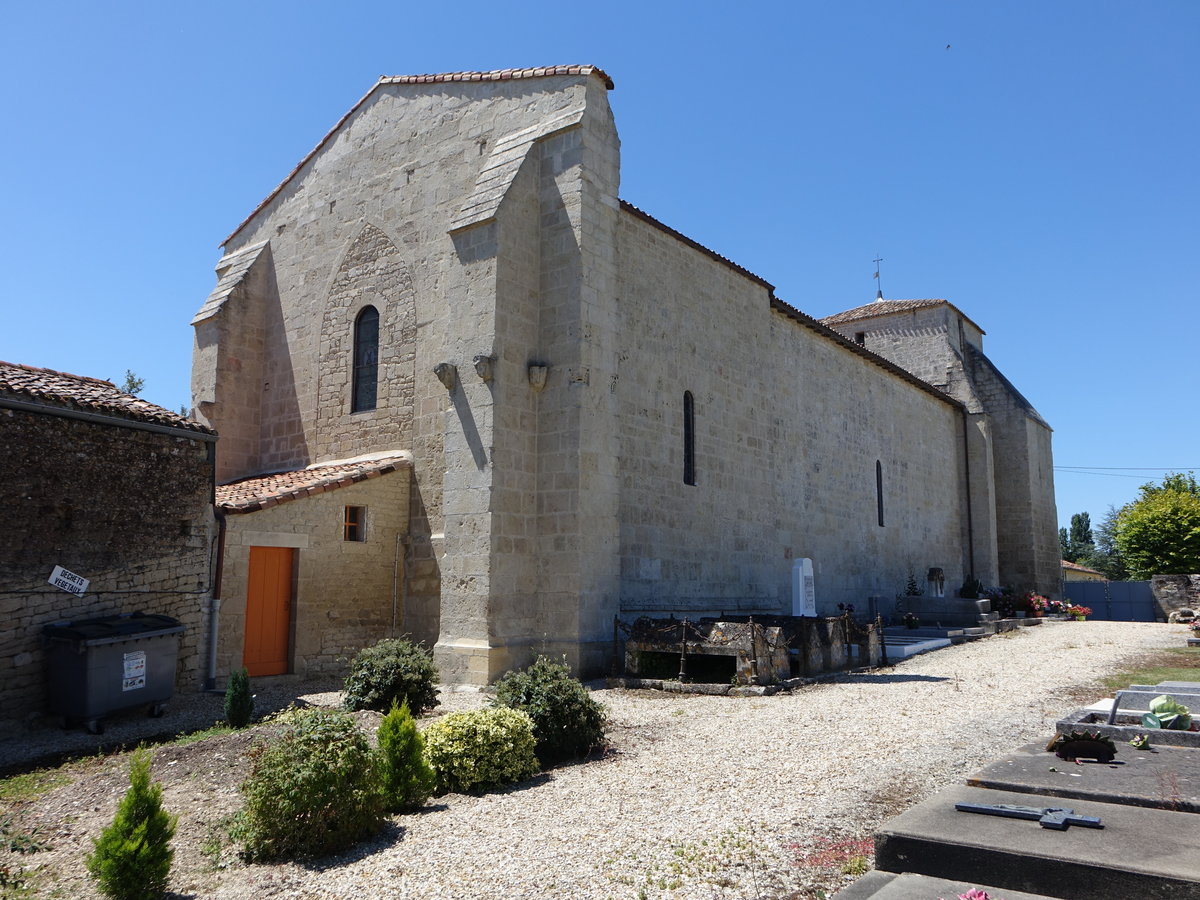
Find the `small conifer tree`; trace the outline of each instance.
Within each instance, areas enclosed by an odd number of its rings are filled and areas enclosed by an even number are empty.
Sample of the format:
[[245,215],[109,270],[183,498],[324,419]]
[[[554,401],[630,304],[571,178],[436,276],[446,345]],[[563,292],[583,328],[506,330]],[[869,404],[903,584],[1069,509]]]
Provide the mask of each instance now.
[[382,719],[377,732],[379,749],[383,762],[382,789],[388,811],[410,811],[420,808],[430,796],[435,785],[435,774],[425,757],[424,739],[418,731],[406,701],[398,707],[393,700],[390,712]]
[[87,868],[103,894],[115,900],[155,900],[165,894],[174,852],[170,845],[178,818],[162,809],[162,787],[150,781],[150,753],[141,747],[131,758],[130,787],[119,804],[113,821],[94,842],[95,851],[87,857]]
[[229,725],[235,728],[242,728],[249,724],[254,709],[254,697],[251,692],[248,674],[246,669],[242,668],[231,673],[224,699],[224,716]]

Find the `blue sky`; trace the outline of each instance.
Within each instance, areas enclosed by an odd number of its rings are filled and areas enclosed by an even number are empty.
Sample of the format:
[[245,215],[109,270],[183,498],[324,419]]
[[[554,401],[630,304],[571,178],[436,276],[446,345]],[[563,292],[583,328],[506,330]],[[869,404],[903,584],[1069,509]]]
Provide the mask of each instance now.
[[[969,3],[958,2],[625,3],[602,4],[144,3],[10,5],[0,40],[0,105],[6,126],[0,154],[5,186],[0,228],[0,359],[120,380],[128,367],[146,379],[143,397],[173,409],[188,401],[192,316],[213,286],[220,242],[381,75],[589,62],[605,69],[617,83],[610,96],[623,142],[622,197],[772,282],[779,296],[814,316],[828,315],[874,299],[873,258],[883,256],[881,286],[888,298],[942,297],[953,302],[986,330],[985,350],[1054,427],[1059,519],[1086,509],[1096,522],[1166,468],[1200,470],[1200,420],[1194,409],[1197,259],[1200,4],[1192,0]],[[1069,467],[1109,468],[1109,474],[1071,472]]]

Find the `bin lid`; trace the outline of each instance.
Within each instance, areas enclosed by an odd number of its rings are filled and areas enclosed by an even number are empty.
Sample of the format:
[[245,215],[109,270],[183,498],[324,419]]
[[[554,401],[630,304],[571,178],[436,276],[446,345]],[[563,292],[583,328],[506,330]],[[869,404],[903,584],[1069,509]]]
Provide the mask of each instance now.
[[43,635],[49,638],[81,642],[86,644],[178,633],[184,631],[184,626],[176,619],[165,615],[137,613],[120,614],[81,620],[56,622],[43,627]]

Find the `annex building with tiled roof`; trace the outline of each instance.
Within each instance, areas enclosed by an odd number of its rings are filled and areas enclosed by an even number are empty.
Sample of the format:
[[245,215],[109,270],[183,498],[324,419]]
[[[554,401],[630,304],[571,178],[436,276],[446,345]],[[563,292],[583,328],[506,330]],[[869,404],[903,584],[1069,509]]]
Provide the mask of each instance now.
[[[212,502],[216,436],[211,428],[120,390],[109,381],[21,364],[0,362],[0,454],[4,471],[0,489],[0,601],[7,623],[0,639],[4,676],[0,683],[0,734],[33,722],[47,710],[47,681],[42,628],[49,623],[123,613],[142,612],[172,616],[184,625],[177,658],[180,689],[200,688],[212,593],[211,568],[215,527]],[[57,566],[87,581],[81,592],[67,591],[50,582]],[[162,696],[163,684],[135,685],[121,695],[132,705],[138,704],[139,691]]]
[[773,284],[620,197],[620,141],[608,99],[615,81],[593,65],[381,78],[223,241],[214,290],[194,316],[193,403],[198,420],[218,430],[217,499],[223,531],[218,663],[222,673],[245,664],[262,673],[337,671],[354,651],[378,638],[407,633],[431,646],[446,681],[485,683],[541,653],[564,654],[584,675],[607,671],[612,662],[614,622],[644,614],[791,613],[794,566],[811,559],[818,611],[895,596],[912,576],[940,569],[950,593],[970,580],[1056,594],[1059,578],[1049,427],[983,353],[983,329],[945,300],[886,300],[819,321],[777,295]]

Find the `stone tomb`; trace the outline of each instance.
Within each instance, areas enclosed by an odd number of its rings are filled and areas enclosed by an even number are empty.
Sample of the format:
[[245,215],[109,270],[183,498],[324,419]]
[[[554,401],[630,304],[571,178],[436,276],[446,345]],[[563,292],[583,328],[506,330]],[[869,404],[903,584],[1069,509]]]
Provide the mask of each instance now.
[[1191,709],[1195,721],[1200,722],[1200,682],[1162,682],[1157,685],[1132,685],[1118,692],[1118,696],[1070,713],[1055,724],[1058,733],[1067,733],[1074,730],[1097,732],[1122,745],[1140,734],[1148,734],[1152,744],[1182,746],[1200,748],[1200,731],[1148,729],[1141,725],[1141,716],[1148,711],[1149,702],[1156,696],[1167,694]]
[[[1066,900],[1125,900],[1129,898],[1200,898],[1200,863],[1195,854],[1200,838],[1200,749],[1165,743],[1172,737],[1189,733],[1090,723],[1081,728],[1076,715],[1070,724],[1079,730],[1100,731],[1123,728],[1150,735],[1151,747],[1135,749],[1114,733],[1116,757],[1108,763],[1063,760],[1037,743],[1023,747],[967,779],[967,784],[949,787],[884,824],[876,834],[876,872],[835,896],[840,900],[917,898],[932,885],[914,879],[918,875],[986,889],[992,897],[1046,896]],[[1073,824],[1060,831],[1026,819],[958,811],[959,802],[987,806],[1006,805],[1039,809],[1068,808],[1078,815],[1099,818],[1100,828]],[[1186,704],[1196,684],[1165,681],[1157,685],[1135,685],[1121,694],[1146,703],[1155,695],[1167,693]],[[1091,715],[1107,718],[1109,710],[1092,711]],[[924,896],[956,897],[962,891]]]
[[645,678],[678,678],[688,681],[751,685],[777,683],[791,678],[842,670],[855,665],[878,665],[880,661],[880,636],[877,626],[856,624],[850,617],[765,616],[725,616],[695,620],[641,617],[628,627],[625,648],[625,674]]

